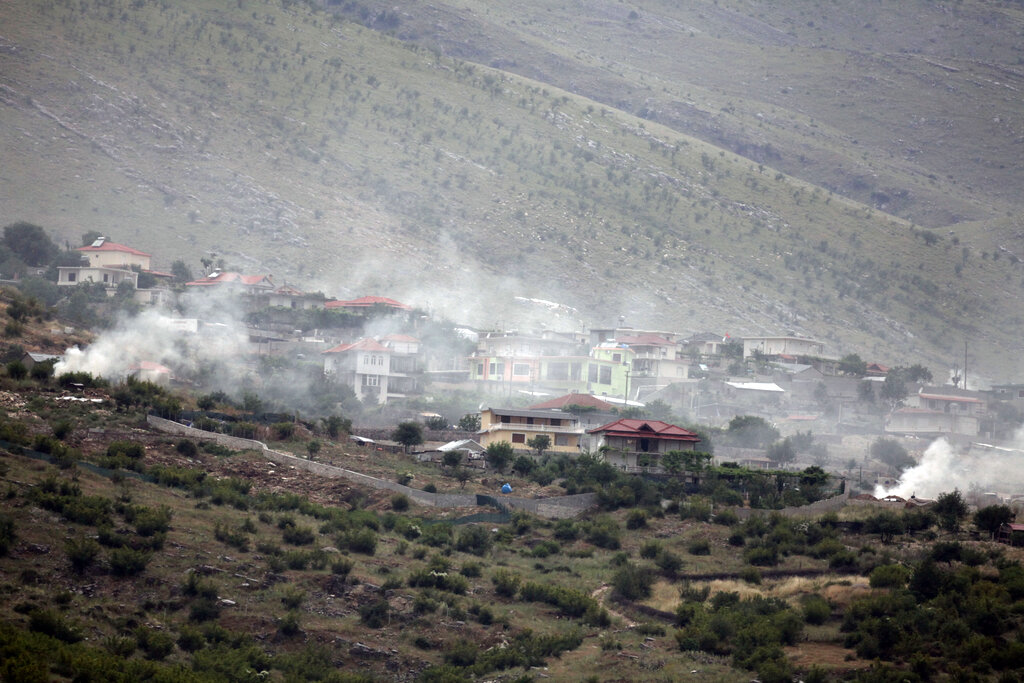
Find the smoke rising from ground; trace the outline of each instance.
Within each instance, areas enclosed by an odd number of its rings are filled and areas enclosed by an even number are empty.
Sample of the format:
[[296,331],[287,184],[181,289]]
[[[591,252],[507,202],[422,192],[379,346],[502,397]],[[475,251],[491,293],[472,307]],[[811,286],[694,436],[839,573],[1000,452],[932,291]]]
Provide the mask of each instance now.
[[897,483],[892,487],[876,486],[874,495],[879,498],[888,495],[895,495],[905,498],[913,497],[934,499],[941,493],[951,492],[956,489],[962,492],[994,492],[1005,498],[1024,495],[1024,470],[1021,466],[1024,461],[1024,427],[1015,433],[1012,447],[996,447],[985,444],[974,443],[967,449],[958,449],[943,437],[930,444],[917,465],[904,471]]

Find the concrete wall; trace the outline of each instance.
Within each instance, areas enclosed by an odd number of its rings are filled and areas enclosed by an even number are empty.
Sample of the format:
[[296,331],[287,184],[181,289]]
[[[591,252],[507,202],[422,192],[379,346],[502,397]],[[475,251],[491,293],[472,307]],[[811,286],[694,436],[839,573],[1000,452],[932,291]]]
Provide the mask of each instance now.
[[[263,442],[205,431],[148,414],[147,421],[150,426],[162,432],[214,441],[223,446],[237,450],[258,450],[269,460],[278,464],[292,466],[326,477],[339,477],[371,488],[388,490],[405,495],[420,505],[445,508],[474,507],[478,505],[477,494],[453,494],[431,493],[343,468],[313,461],[269,448]],[[505,496],[493,496],[499,503],[512,509],[521,510],[540,516],[557,519],[575,517],[596,504],[596,494],[587,493],[571,496],[564,496],[545,499],[530,499]]]
[[743,520],[757,514],[769,515],[775,513],[788,517],[818,516],[830,512],[840,510],[850,502],[848,488],[847,491],[831,498],[820,500],[804,506],[783,508],[778,510],[743,508],[733,508],[739,518]]

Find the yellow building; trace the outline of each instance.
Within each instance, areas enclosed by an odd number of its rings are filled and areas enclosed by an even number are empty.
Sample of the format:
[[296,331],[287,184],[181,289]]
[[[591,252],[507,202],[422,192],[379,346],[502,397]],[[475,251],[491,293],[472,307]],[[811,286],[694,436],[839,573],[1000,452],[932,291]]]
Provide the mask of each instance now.
[[547,452],[579,454],[580,440],[584,431],[576,415],[556,410],[531,410],[488,408],[481,411],[481,423],[477,441],[486,449],[490,444],[504,441],[509,442],[516,450],[529,450],[528,442],[538,435],[548,435],[550,442]]

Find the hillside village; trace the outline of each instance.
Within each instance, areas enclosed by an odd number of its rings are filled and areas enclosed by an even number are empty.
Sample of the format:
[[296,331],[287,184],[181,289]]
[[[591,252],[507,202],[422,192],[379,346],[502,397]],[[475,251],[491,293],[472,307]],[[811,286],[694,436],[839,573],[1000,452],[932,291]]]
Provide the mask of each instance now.
[[[428,313],[382,295],[340,300],[275,281],[272,276],[214,269],[202,278],[183,279],[151,268],[153,256],[101,236],[79,249],[82,265],[59,267],[58,287],[102,286],[109,298],[128,298],[144,307],[178,312],[164,321],[171,332],[192,339],[198,355],[233,328],[239,342],[221,362],[234,363],[248,390],[273,396],[272,382],[263,377],[291,368],[319,387],[321,411],[339,410],[367,429],[411,418],[450,428],[464,416],[459,409],[439,413],[430,403],[444,393],[477,398],[480,432],[463,434],[483,448],[502,440],[525,452],[531,439],[543,434],[553,452],[593,452],[602,445],[591,430],[624,418],[644,418],[721,430],[738,416],[760,417],[785,436],[810,432],[821,446],[813,453],[766,453],[763,448],[719,448],[716,456],[757,468],[811,463],[850,470],[847,453],[860,450],[865,437],[897,437],[919,454],[918,441],[943,436],[966,449],[976,442],[1010,442],[1024,406],[1024,384],[1001,384],[982,391],[965,389],[965,376],[940,385],[929,369],[892,367],[851,354],[840,357],[821,341],[790,335],[735,338],[724,332],[635,329],[624,324],[579,330],[480,330],[432,319]],[[124,354],[117,374],[206,390],[195,363],[171,362],[154,349],[152,356]],[[615,463],[632,471],[661,471],[656,452],[638,447]]]

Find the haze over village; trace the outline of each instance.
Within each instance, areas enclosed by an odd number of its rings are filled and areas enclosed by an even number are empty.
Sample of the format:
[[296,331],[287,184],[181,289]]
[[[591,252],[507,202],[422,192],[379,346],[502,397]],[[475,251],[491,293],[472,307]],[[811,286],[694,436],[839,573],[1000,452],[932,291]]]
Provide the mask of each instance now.
[[1008,683],[1024,680],[1024,130],[1024,4],[994,0],[882,0],[876,3],[614,0],[488,2],[484,0],[3,0],[0,4],[0,599],[0,681],[526,683],[530,681],[768,683]]
[[[627,324],[628,312],[608,327],[587,326],[573,309],[552,301],[515,297],[504,316],[525,321],[524,328],[478,329],[376,293],[345,301],[275,282],[271,275],[214,269],[204,277],[186,280],[151,268],[153,256],[101,236],[79,249],[83,265],[58,267],[58,287],[102,284],[109,296],[129,297],[141,306],[134,314],[119,312],[115,325],[85,348],[70,347],[56,363],[55,373],[85,372],[116,381],[128,376],[192,390],[224,390],[239,399],[248,391],[282,412],[295,408],[313,418],[337,412],[349,416],[355,425],[379,434],[384,427],[409,419],[454,429],[467,414],[483,413],[483,430],[465,434],[481,448],[503,440],[525,451],[527,440],[544,433],[551,441],[551,451],[577,454],[594,450],[586,432],[618,417],[646,417],[712,431],[725,429],[736,417],[751,416],[764,420],[783,438],[811,434],[814,449],[717,447],[715,458],[756,468],[820,466],[850,478],[872,494],[933,497],[954,483],[972,494],[1011,500],[1024,481],[1000,460],[1021,455],[1018,432],[1024,393],[1023,383],[994,384],[982,389],[966,365],[935,373],[923,366],[894,367],[889,360],[831,353],[822,341],[788,334],[735,338],[726,331],[637,329]],[[873,460],[868,443],[881,438],[900,440],[920,466],[900,480],[906,465]],[[656,450],[649,458],[636,453],[615,463],[627,471],[661,471]],[[139,274],[150,275],[152,287],[138,288]]]

